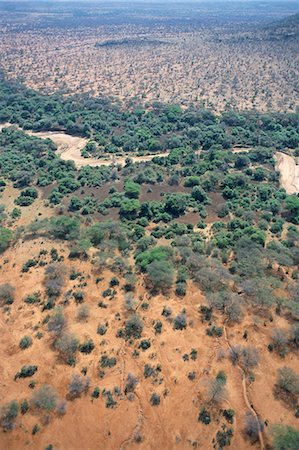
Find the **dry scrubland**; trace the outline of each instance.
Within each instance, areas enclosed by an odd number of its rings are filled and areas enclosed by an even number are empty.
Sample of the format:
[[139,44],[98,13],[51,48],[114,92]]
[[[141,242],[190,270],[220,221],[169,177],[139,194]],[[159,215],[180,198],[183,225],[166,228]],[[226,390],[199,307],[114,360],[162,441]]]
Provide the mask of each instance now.
[[[61,91],[68,94],[89,93],[96,96],[100,95],[117,96],[120,100],[130,101],[134,98],[144,101],[156,100],[186,104],[193,102],[221,110],[228,106],[251,109],[288,111],[294,110],[298,101],[296,82],[298,78],[298,39],[270,38],[263,39],[263,35],[253,20],[252,25],[241,25],[230,21],[210,26],[181,25],[167,26],[163,17],[158,22],[146,13],[145,17],[153,22],[153,26],[134,24],[79,26],[70,25],[63,27],[56,25],[55,18],[48,27],[24,29],[13,24],[2,26],[0,43],[1,65],[8,77],[22,79],[28,86],[47,92]],[[25,17],[29,21],[39,20],[39,15]],[[143,38],[142,44],[137,43]]]
[[[0,450],[146,450],[171,449],[296,450],[299,411],[298,240],[298,178],[299,132],[295,114],[284,114],[230,111],[216,116],[200,107],[209,106],[218,112],[227,107],[294,112],[298,100],[296,86],[298,76],[297,39],[289,25],[270,35],[264,23],[289,15],[292,9],[284,5],[273,18],[268,8],[235,14],[233,1],[229,17],[220,21],[219,10],[199,26],[197,13],[175,7],[169,14],[147,7],[144,17],[136,5],[122,21],[124,11],[120,5],[112,14],[106,4],[99,20],[97,7],[83,6],[72,17],[65,3],[48,7],[38,6],[0,6],[0,68],[7,78],[20,79],[28,86],[49,94],[59,90],[64,96],[40,96],[22,86],[0,79],[0,295]],[[278,446],[274,432],[277,425],[292,427],[293,447]],[[98,99],[67,97],[79,93],[117,97],[121,103]],[[153,101],[178,103],[182,106],[159,104],[148,106]]]
[[[52,443],[55,449],[80,449],[84,441],[84,448],[126,449],[175,448],[212,448],[212,440],[224,424],[229,425],[212,401],[209,409],[214,421],[208,426],[197,421],[199,412],[207,397],[211,380],[222,370],[228,375],[225,398],[221,401],[222,409],[235,409],[234,432],[231,449],[245,449],[260,448],[244,438],[244,429],[247,411],[242,384],[242,371],[228,359],[229,345],[244,345],[243,333],[247,329],[248,337],[246,342],[260,350],[261,358],[259,367],[254,369],[255,381],[246,388],[249,401],[270,426],[274,423],[288,424],[296,427],[297,419],[273,393],[277,369],[281,367],[281,358],[264,350],[271,340],[271,333],[275,327],[288,328],[287,320],[275,316],[273,323],[249,313],[240,325],[226,327],[227,336],[216,338],[207,336],[205,331],[206,325],[201,322],[199,308],[206,301],[196,286],[188,284],[188,301],[184,303],[188,320],[187,329],[182,331],[174,330],[171,321],[161,314],[164,307],[171,308],[173,318],[182,310],[182,299],[175,295],[150,297],[139,280],[135,294],[136,302],[133,308],[144,322],[145,330],[142,337],[151,341],[151,347],[143,351],[138,346],[139,342],[130,345],[123,340],[115,337],[116,332],[132,313],[125,306],[124,295],[119,286],[113,299],[104,300],[108,309],[99,308],[98,304],[102,291],[109,287],[109,283],[114,274],[107,270],[98,274],[91,262],[68,263],[68,271],[80,272],[78,279],[66,282],[62,293],[80,290],[79,286],[86,282],[84,305],[88,306],[88,318],[78,319],[79,305],[69,298],[69,305],[65,307],[68,331],[77,335],[81,343],[91,339],[96,346],[90,354],[78,353],[76,368],[68,367],[58,356],[58,352],[53,349],[53,333],[49,332],[42,313],[37,306],[24,303],[24,299],[30,292],[44,292],[44,268],[34,268],[31,272],[20,275],[21,267],[29,258],[37,258],[41,249],[49,251],[53,248],[53,242],[43,239],[22,242],[4,254],[5,261],[1,269],[1,279],[4,283],[18,278],[16,298],[9,314],[1,315],[2,330],[8,328],[12,331],[3,335],[0,348],[2,380],[0,390],[1,398],[26,399],[30,393],[29,378],[14,380],[15,375],[21,367],[29,363],[39,367],[34,379],[36,386],[31,395],[46,381],[55,388],[60,399],[68,398],[66,414],[58,411],[30,414],[26,414],[21,418],[22,424],[12,432],[0,435],[1,447],[6,449],[43,448]],[[86,370],[90,385],[88,392],[71,401],[68,394],[68,387],[72,374]],[[106,369],[103,379],[99,378],[99,359],[104,355],[116,359],[116,365]],[[134,393],[125,393],[128,374],[132,374],[139,379]],[[106,408],[107,397],[101,395],[104,389],[111,391],[118,407],[111,409]],[[24,335],[33,337],[33,345],[24,351],[19,348],[19,342]],[[290,353],[284,360],[284,364],[296,370],[297,362],[294,354]],[[152,377],[144,378],[144,364],[159,368]],[[155,334],[153,326],[159,316],[163,324],[163,335]],[[157,407],[151,405],[150,400],[153,393],[160,395],[161,404]],[[32,436],[31,431],[36,423],[42,426],[43,432]],[[107,325],[107,333],[101,337],[96,331],[99,325]],[[54,244],[60,256],[66,256],[67,248]],[[96,386],[100,388],[100,398],[92,398],[91,394]],[[40,260],[52,262],[49,256],[39,256]],[[192,350],[198,352],[195,360],[191,359]],[[138,359],[134,354],[137,350],[141,353]],[[100,276],[101,280],[97,285],[94,280]],[[264,435],[267,442],[267,426]]]

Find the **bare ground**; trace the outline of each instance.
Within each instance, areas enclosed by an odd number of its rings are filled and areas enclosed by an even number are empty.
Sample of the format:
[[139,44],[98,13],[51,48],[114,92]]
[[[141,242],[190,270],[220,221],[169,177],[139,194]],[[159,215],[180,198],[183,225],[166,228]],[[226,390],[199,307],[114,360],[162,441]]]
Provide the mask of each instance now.
[[280,173],[280,180],[281,186],[285,189],[288,194],[297,194],[299,191],[299,165],[295,158],[281,152],[277,152],[275,156],[276,160],[276,168]]

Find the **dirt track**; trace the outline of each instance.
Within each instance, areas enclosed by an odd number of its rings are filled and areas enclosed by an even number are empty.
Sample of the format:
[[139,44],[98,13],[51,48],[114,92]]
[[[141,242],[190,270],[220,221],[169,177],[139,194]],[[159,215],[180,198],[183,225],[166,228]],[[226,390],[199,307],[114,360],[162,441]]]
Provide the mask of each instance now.
[[296,164],[296,159],[284,153],[279,152],[275,154],[276,164],[276,168],[280,173],[280,182],[281,186],[285,189],[288,194],[297,194],[299,191],[299,164]]
[[[72,160],[78,169],[84,166],[90,166],[94,167],[101,166],[108,166],[113,164],[125,166],[125,162],[128,157],[134,162],[138,162],[149,161],[158,156],[162,157],[167,156],[168,152],[153,154],[142,156],[133,156],[129,155],[118,157],[108,157],[99,159],[95,158],[85,158],[81,156],[81,151],[87,143],[89,139],[69,135],[63,132],[40,132],[26,131],[29,135],[38,137],[44,139],[51,139],[56,144],[58,149],[57,152],[64,161]],[[0,131],[4,128],[13,125],[9,123],[0,124]]]

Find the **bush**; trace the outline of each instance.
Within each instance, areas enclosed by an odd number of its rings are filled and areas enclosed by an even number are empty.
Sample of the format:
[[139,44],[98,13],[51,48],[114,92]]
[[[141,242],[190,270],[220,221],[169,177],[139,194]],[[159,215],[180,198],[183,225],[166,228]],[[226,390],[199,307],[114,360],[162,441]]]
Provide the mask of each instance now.
[[32,342],[32,338],[28,336],[24,336],[20,341],[19,346],[22,350],[26,349],[31,346],[33,341]]
[[125,389],[125,394],[131,393],[134,392],[135,388],[138,383],[138,378],[133,375],[134,374],[128,373]]
[[289,394],[293,396],[295,396],[299,394],[299,375],[296,374],[293,369],[290,368],[286,366],[285,366],[277,370],[277,385],[283,390]]
[[78,348],[79,342],[76,336],[72,334],[68,333],[64,333],[55,341],[54,346],[56,350],[58,350],[62,359],[67,362],[73,361],[74,355],[76,352]]
[[150,399],[150,402],[152,406],[156,406],[160,405],[160,397],[157,393],[153,393]]
[[15,290],[15,289],[11,284],[7,283],[0,285],[0,306],[3,306],[8,304],[12,304],[14,300]]
[[245,434],[249,437],[252,443],[256,442],[259,438],[259,432],[262,432],[264,427],[262,422],[250,413],[250,414],[246,415],[245,420],[245,425],[244,430]]
[[226,383],[226,379],[216,377],[215,379],[211,380],[209,380],[207,388],[207,401],[210,403],[216,404],[220,403],[225,399],[227,394],[226,391],[225,385]]
[[273,436],[274,450],[298,450],[299,446],[299,431],[289,426],[281,425],[274,425],[272,429]]
[[15,379],[20,378],[25,378],[30,377],[34,375],[38,369],[38,367],[34,365],[24,365],[19,372],[15,375]]
[[39,409],[47,411],[51,411],[56,407],[57,401],[57,395],[55,389],[51,386],[47,384],[43,384],[38,391],[34,392],[34,393],[31,400],[32,406]]
[[70,382],[68,386],[68,391],[71,398],[72,399],[80,397],[82,393],[86,393],[89,388],[90,384],[90,381],[88,377],[85,377],[79,374],[73,374],[71,378]]
[[59,336],[62,334],[65,329],[67,324],[66,321],[62,307],[58,307],[50,318],[48,322],[48,331],[53,333],[54,335]]
[[90,339],[89,339],[79,346],[79,348],[80,352],[86,354],[90,354],[93,350],[95,346],[92,340]]
[[78,309],[76,317],[78,321],[86,321],[89,317],[90,314],[88,305],[81,305]]
[[176,295],[177,295],[181,297],[185,296],[186,294],[186,286],[187,286],[185,282],[180,282],[176,284],[176,291],[175,289]]
[[173,325],[175,330],[181,330],[186,329],[187,325],[187,321],[186,314],[183,312],[182,312],[176,316],[174,320],[174,325]]
[[288,340],[289,342],[288,334],[286,331],[280,328],[277,328],[273,329],[271,337],[272,341],[273,349],[275,349],[281,357],[284,357],[288,352]]
[[226,410],[226,408],[223,412],[223,415],[230,424],[234,423],[233,422],[233,419],[235,415],[235,411],[232,409],[230,409]]
[[8,248],[13,237],[13,233],[10,229],[0,226],[0,254],[2,253]]
[[135,314],[133,314],[126,320],[125,325],[125,334],[126,338],[130,339],[131,338],[139,339],[141,336],[143,329],[143,323],[141,319]]
[[211,422],[211,416],[209,412],[204,408],[202,408],[200,412],[198,417],[198,421],[199,421],[205,424],[205,425],[209,425]]
[[9,403],[1,408],[0,413],[0,424],[4,431],[8,431],[13,429],[15,426],[15,420],[17,417],[19,409],[17,401],[14,400]]
[[45,271],[44,285],[45,285],[48,295],[55,297],[59,296],[62,289],[65,283],[66,269],[65,265],[61,263],[53,263],[48,266]]
[[165,261],[153,261],[148,265],[146,269],[147,273],[147,283],[149,287],[155,291],[160,291],[165,293],[172,287],[174,279],[174,271],[173,267],[169,262]]

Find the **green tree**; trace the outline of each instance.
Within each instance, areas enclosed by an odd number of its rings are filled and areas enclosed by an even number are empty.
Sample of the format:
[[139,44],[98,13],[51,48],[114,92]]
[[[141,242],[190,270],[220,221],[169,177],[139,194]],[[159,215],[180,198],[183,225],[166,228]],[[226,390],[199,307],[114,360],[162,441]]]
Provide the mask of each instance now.
[[299,431],[295,429],[290,426],[282,425],[274,425],[272,429],[273,436],[274,450],[298,450],[299,446]]

